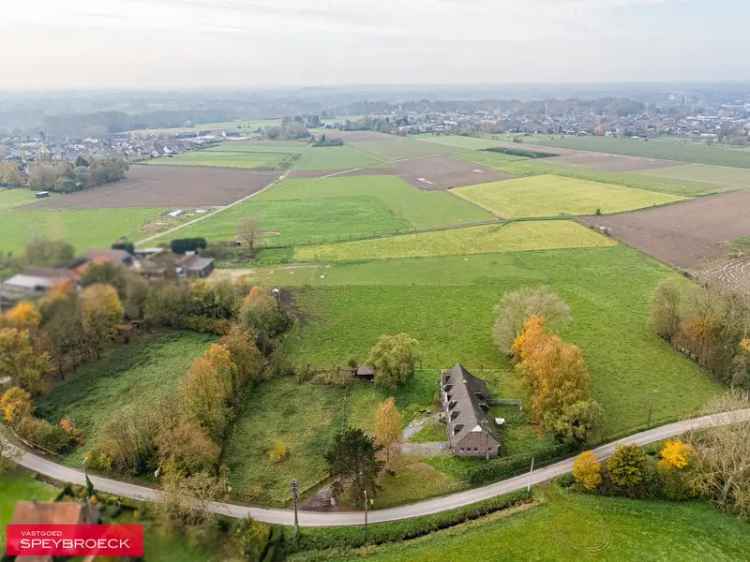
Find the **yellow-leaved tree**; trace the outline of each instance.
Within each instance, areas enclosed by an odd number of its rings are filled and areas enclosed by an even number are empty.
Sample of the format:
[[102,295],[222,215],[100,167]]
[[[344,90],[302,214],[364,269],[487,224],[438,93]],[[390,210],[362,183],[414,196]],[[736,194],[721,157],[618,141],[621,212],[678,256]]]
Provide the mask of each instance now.
[[24,301],[17,304],[5,313],[5,320],[7,324],[20,330],[35,330],[39,327],[41,320],[41,316],[36,306],[32,303]]
[[585,451],[578,456],[575,461],[573,467],[573,476],[578,484],[588,491],[596,490],[602,482],[602,476],[601,472],[602,468],[600,463],[592,451]]
[[396,406],[394,397],[390,397],[381,404],[376,412],[375,433],[376,442],[386,449],[387,462],[390,462],[390,450],[393,444],[399,441],[401,433],[402,417]]
[[660,456],[659,467],[671,470],[681,470],[687,468],[694,453],[693,449],[690,445],[679,440],[667,440],[660,451]]

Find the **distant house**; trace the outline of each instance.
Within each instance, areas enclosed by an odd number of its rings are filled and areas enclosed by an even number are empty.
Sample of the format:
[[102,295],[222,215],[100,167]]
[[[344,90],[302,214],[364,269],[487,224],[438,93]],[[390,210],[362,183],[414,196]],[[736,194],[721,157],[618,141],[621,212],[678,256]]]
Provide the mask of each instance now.
[[97,263],[111,263],[115,265],[120,265],[126,267],[132,267],[134,263],[134,259],[132,255],[125,250],[115,249],[97,249],[87,252],[86,257],[90,262]]
[[204,278],[209,276],[214,270],[214,259],[201,256],[197,254],[188,254],[176,260],[177,270],[177,275],[180,276],[195,278]]
[[48,198],[50,195],[51,194],[47,191],[39,191],[34,194],[37,199]]
[[21,273],[15,275],[0,284],[0,309],[10,308],[22,300],[34,300],[46,294],[52,287],[65,282],[77,282],[78,277],[75,272],[68,269],[48,268],[27,268]]
[[[94,524],[100,522],[100,515],[97,508],[89,504],[74,502],[50,502],[20,501],[16,503],[10,525],[62,525],[85,524]],[[53,558],[49,556],[19,556],[15,558],[16,562],[52,562]]]
[[451,450],[455,455],[463,457],[480,457],[489,458],[498,456],[501,441],[495,422],[488,414],[490,403],[490,394],[485,382],[469,373],[462,365],[458,364],[441,375],[441,400],[446,420],[449,445]]

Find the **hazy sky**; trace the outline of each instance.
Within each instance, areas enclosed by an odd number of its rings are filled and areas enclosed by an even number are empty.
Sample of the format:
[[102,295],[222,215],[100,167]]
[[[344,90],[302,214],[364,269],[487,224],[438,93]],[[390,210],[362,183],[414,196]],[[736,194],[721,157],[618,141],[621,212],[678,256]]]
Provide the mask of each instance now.
[[162,88],[169,87],[379,84],[713,80],[750,80],[750,0],[113,0],[6,0],[0,21],[0,89],[28,89],[104,87]]

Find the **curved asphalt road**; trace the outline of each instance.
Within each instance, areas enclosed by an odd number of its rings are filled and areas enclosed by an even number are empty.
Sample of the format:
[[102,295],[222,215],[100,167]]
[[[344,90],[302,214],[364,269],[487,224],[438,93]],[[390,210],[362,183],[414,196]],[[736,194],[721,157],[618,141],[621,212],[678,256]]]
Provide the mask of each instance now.
[[[392,521],[428,515],[461,507],[548,481],[571,471],[574,457],[547,466],[533,472],[511,478],[486,486],[412,504],[369,512],[369,523]],[[680,435],[690,430],[750,421],[750,408],[731,412],[706,416],[673,423],[638,433],[594,449],[594,453],[601,459],[610,456],[618,445],[627,444],[643,445]],[[61,465],[11,444],[11,459],[16,463],[32,471],[61,482],[83,485],[85,481],[83,471]],[[251,507],[227,503],[213,502],[208,508],[216,513],[236,518],[243,518],[249,515],[257,520],[274,524],[293,525],[293,514],[292,510]],[[96,476],[90,476],[95,488],[104,492],[141,501],[160,502],[161,494],[158,490],[143,486]],[[301,511],[299,517],[300,526],[308,527],[354,526],[363,524],[363,512],[315,512]]]

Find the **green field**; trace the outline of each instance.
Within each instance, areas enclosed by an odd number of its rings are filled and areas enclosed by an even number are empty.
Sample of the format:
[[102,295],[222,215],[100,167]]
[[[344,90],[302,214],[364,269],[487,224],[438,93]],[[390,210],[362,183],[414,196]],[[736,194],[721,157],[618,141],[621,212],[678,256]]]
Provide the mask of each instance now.
[[0,211],[9,209],[35,201],[34,191],[24,188],[8,189],[4,189],[0,188]]
[[419,191],[397,177],[379,176],[357,176],[320,179],[301,178],[289,179],[254,198],[181,231],[183,236],[203,236],[210,240],[227,240],[235,237],[238,224],[246,217],[254,217],[263,231],[262,235],[267,244],[278,245],[332,241],[448,225],[463,224],[491,219],[490,213],[449,193]]
[[21,501],[51,501],[57,496],[58,490],[51,485],[35,479],[28,473],[18,470],[13,470],[0,474],[0,552],[5,552],[4,548],[6,537],[5,528],[11,521],[16,502]]
[[602,248],[376,261],[313,267],[272,267],[259,269],[254,279],[266,285],[300,287],[294,293],[305,320],[285,342],[286,351],[297,365],[329,366],[345,364],[351,356],[363,360],[376,339],[384,333],[406,332],[417,338],[424,368],[446,368],[459,361],[470,368],[496,368],[508,373],[501,387],[516,388],[509,364],[496,350],[491,337],[493,309],[505,291],[525,286],[550,285],[571,305],[574,321],[561,331],[564,338],[582,347],[592,375],[594,395],[606,411],[602,435],[609,436],[693,412],[722,389],[703,371],[654,335],[648,325],[648,311],[653,291],[659,281],[671,274],[669,269],[631,249],[620,245]]
[[137,239],[144,226],[159,216],[162,210],[158,209],[124,208],[120,209],[51,210],[21,209],[0,211],[0,251],[18,252],[31,240],[38,237],[45,237],[51,239],[63,239],[73,244],[79,253],[91,248],[108,247],[111,243],[124,236],[130,239]]
[[542,505],[520,513],[506,515],[501,512],[461,526],[407,542],[367,548],[361,557],[356,555],[328,560],[366,560],[376,562],[494,562],[501,560],[574,562],[585,561],[640,562],[652,561],[711,562],[730,562],[747,560],[750,549],[750,524],[719,512],[706,503],[693,502],[679,503],[594,496],[577,494],[549,486],[536,493],[544,499]]
[[295,164],[294,168],[298,170],[328,170],[332,171],[354,169],[383,167],[386,163],[384,159],[372,153],[361,150],[350,144],[345,144],[341,146],[325,147],[311,147],[303,153],[301,157]]
[[199,166],[253,169],[276,169],[285,168],[291,165],[293,155],[279,152],[217,151],[203,150],[199,151],[190,151],[171,157],[164,157],[148,161],[147,163],[153,165],[182,166]]
[[691,164],[651,170],[645,170],[640,173],[645,175],[676,180],[686,180],[698,182],[704,182],[713,185],[719,185],[733,189],[746,189],[750,188],[750,170],[746,169],[721,166],[710,166],[698,164]]
[[580,150],[687,162],[720,166],[726,166],[742,168],[750,168],[750,152],[718,144],[709,145],[692,141],[673,138],[659,138],[646,141],[626,138],[620,138],[589,136],[582,137],[574,136],[564,136],[535,135],[523,137],[523,144],[550,146]]
[[377,157],[391,162],[395,160],[410,158],[417,158],[444,154],[454,152],[451,148],[431,143],[420,142],[410,137],[390,136],[379,141],[358,141],[349,143],[356,149],[372,154]]
[[[282,506],[289,500],[289,484],[292,479],[299,479],[303,491],[327,478],[327,464],[323,455],[337,431],[348,425],[373,430],[375,409],[391,394],[368,383],[358,382],[348,386],[335,386],[297,382],[292,376],[266,382],[254,389],[247,398],[225,449],[223,461],[229,467],[232,486],[235,492],[247,500]],[[405,422],[415,415],[418,409],[429,409],[438,375],[436,371],[421,371],[395,393],[398,407],[404,412]],[[268,452],[276,440],[280,440],[288,447],[289,455],[285,461],[275,464],[268,459]],[[398,503],[409,491],[385,482],[391,501]],[[403,474],[410,474],[410,468],[406,467]],[[446,488],[439,488],[436,493],[444,492]]]
[[599,211],[605,214],[637,209],[651,206],[680,201],[682,197],[608,184],[552,175],[541,175],[498,182],[493,182],[453,189],[452,192],[487,209],[504,218],[546,217],[565,215],[590,215]]
[[69,417],[84,434],[87,442],[68,456],[66,463],[80,467],[85,452],[96,444],[97,431],[102,427],[113,413],[130,408],[135,409],[156,403],[161,398],[173,395],[178,382],[190,366],[193,360],[204,352],[214,337],[190,332],[167,332],[143,336],[129,344],[115,347],[105,352],[101,359],[84,365],[62,383],[58,385],[38,403],[38,413],[54,422],[63,417]]
[[324,245],[296,247],[293,258],[303,261],[350,261],[354,260],[466,255],[551,249],[612,246],[615,242],[571,221],[527,221],[505,224],[497,224],[365,240]]
[[498,146],[499,142],[489,138],[481,137],[473,137],[457,135],[445,135],[423,134],[415,137],[420,141],[461,149],[482,150]]

